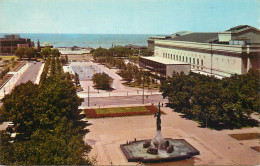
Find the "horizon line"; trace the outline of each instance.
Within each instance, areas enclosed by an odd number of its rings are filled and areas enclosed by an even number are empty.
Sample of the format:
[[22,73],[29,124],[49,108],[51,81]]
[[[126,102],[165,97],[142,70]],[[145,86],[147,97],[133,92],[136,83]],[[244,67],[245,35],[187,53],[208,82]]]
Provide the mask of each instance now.
[[100,35],[98,34],[103,35],[111,35],[109,34],[114,35],[144,35],[142,34],[147,35],[167,35],[169,34],[161,33],[54,33],[38,32],[22,32],[18,33],[20,32],[15,33],[5,32],[0,32],[0,34],[81,34],[79,35],[89,34]]

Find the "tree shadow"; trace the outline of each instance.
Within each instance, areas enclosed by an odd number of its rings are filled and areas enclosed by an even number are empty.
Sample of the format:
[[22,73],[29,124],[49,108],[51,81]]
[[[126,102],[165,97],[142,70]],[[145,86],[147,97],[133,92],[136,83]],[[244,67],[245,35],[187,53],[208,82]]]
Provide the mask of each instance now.
[[82,129],[81,131],[80,129],[80,133],[85,135],[86,134],[91,131],[88,129]]
[[173,104],[169,103],[166,103],[166,107],[167,107],[171,108],[173,112],[176,112],[182,114],[178,116],[182,117],[180,118],[185,118],[187,120],[191,120],[196,122],[200,125],[197,127],[204,128],[208,128],[213,129],[219,131],[226,129],[232,130],[235,129],[240,129],[244,127],[258,127],[260,124],[257,120],[253,119],[248,119],[241,122],[241,124],[235,126],[234,124],[228,124],[216,123],[208,121],[206,125],[206,123],[205,119],[198,119],[200,120],[195,119],[195,117],[189,114],[186,114],[184,113],[180,110],[176,109],[176,108]]

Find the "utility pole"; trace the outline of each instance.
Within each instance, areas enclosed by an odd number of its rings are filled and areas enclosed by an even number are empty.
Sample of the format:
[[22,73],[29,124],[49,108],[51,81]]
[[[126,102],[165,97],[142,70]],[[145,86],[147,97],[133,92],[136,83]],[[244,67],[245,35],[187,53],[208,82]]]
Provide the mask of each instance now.
[[212,70],[213,64],[212,66],[213,59],[212,61],[213,57],[212,44],[212,42],[210,42],[211,44],[211,73],[212,75]]
[[88,108],[90,106],[89,101],[90,98],[89,93],[89,85],[88,88]]
[[144,104],[144,73],[143,75],[143,93],[142,100],[142,104]]
[[142,104],[144,104],[144,81],[143,83],[143,93],[142,100]]

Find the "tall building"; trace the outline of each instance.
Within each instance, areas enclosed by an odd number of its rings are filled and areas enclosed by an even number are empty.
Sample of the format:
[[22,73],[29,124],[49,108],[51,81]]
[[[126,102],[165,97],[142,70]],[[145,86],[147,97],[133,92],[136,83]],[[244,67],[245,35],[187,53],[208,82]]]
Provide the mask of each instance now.
[[20,47],[26,47],[28,48],[33,46],[34,45],[32,41],[31,43],[31,39],[25,38],[20,38],[20,35],[16,34],[14,35],[5,35],[4,38],[0,38],[0,53],[3,54],[14,54],[16,49]]
[[[209,33],[204,32],[200,33],[195,32],[182,35],[177,35],[167,39],[159,40],[161,39],[154,40],[154,57],[140,57],[140,66],[147,66],[146,64],[158,61],[158,59],[163,59],[159,61],[162,61],[168,60],[168,66],[170,61],[172,65],[181,63],[190,65],[190,72],[212,75],[219,77],[228,77],[232,74],[246,74],[250,68],[255,68],[260,69],[260,30],[256,28],[246,25],[241,25],[229,29],[223,32]],[[174,71],[185,71],[187,74],[187,68],[183,69],[177,66],[178,70],[173,69],[163,74],[169,76]],[[147,68],[154,68],[151,65]]]

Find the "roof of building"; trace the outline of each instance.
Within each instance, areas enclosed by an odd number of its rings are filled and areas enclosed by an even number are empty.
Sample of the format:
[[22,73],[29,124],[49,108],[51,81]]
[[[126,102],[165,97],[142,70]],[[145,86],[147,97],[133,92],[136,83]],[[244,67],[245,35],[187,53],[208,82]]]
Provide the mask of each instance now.
[[153,61],[163,64],[167,65],[178,64],[185,64],[189,65],[189,63],[181,62],[182,61],[177,61],[170,59],[161,57],[149,56],[146,57],[142,56],[142,58]]
[[0,38],[1,41],[27,41],[25,40],[29,41],[31,39],[27,38]]
[[124,48],[128,48],[139,49],[146,49],[147,47],[146,46],[142,46],[129,44],[124,46],[126,47]]
[[225,31],[235,31],[244,29],[249,28],[254,28],[248,25],[239,25],[234,27],[233,27]]
[[165,36],[152,36],[147,39],[167,39],[172,37],[167,35]]
[[169,35],[173,38],[179,36],[187,35],[188,34],[193,33],[190,31],[181,31],[174,33],[171,35]]
[[197,33],[192,33],[180,36],[178,36],[174,38],[169,39],[169,40],[182,41],[194,42],[198,42],[205,43],[213,40],[218,38],[218,33],[210,32],[211,33],[207,33],[195,32]]

